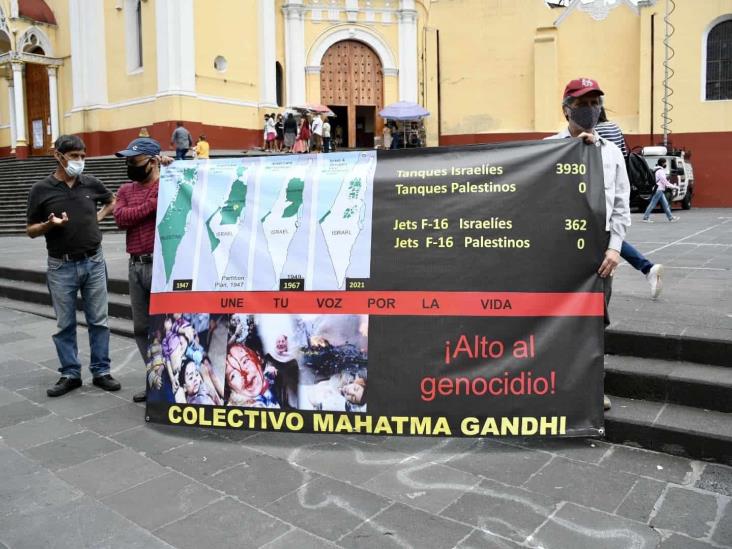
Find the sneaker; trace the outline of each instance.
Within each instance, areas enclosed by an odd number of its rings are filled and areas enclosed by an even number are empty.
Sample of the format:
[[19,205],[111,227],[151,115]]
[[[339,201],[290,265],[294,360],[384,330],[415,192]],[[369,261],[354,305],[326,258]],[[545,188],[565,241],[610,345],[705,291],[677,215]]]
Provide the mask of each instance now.
[[680,219],[680,217],[678,216],[672,216],[669,220],[669,222],[674,223],[674,222],[678,222]]
[[603,395],[603,400],[604,410],[606,411],[610,409],[611,407],[611,402],[608,396],[607,395]]
[[50,397],[54,397],[61,396],[73,390],[82,386],[82,380],[79,378],[72,378],[63,376],[59,379],[53,387],[47,389],[47,395]]
[[662,280],[664,268],[662,264],[655,264],[646,275],[646,278],[650,285],[651,298],[656,299],[660,294],[662,290]]
[[655,222],[649,219],[644,218],[643,220],[642,218],[642,222],[647,223],[651,223]]
[[109,374],[98,376],[93,378],[93,385],[101,388],[106,391],[116,391],[121,388],[121,384],[117,381]]
[[137,393],[133,394],[132,398],[133,402],[139,403],[141,402],[145,402],[146,400],[146,391],[144,390]]

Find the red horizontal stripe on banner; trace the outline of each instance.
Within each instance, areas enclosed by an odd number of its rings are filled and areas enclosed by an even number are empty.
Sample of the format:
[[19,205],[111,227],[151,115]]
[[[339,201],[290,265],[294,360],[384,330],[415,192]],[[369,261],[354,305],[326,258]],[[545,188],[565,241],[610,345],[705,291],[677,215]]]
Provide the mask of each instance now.
[[264,313],[287,314],[359,314],[409,316],[484,316],[529,317],[604,316],[604,296],[601,292],[552,293],[526,292],[365,291],[352,292],[334,291],[311,291],[285,292],[273,291],[269,292],[176,292],[152,294],[150,312],[154,314],[177,313]]

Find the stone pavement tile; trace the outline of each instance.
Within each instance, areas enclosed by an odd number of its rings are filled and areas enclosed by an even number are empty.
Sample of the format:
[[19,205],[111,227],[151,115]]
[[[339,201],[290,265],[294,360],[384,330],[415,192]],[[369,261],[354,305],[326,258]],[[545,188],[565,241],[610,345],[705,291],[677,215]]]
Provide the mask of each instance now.
[[732,467],[708,463],[705,467],[700,477],[695,484],[695,487],[705,490],[715,492],[727,496],[732,496]]
[[[3,481],[0,485],[0,517],[17,517],[24,514],[30,514],[54,505],[61,505],[66,504],[82,497],[83,493],[57,477],[48,470],[42,469],[41,470],[9,476],[4,476]],[[0,527],[0,536],[2,536],[2,527]]]
[[633,448],[616,444],[602,461],[601,466],[614,470],[626,472],[648,477],[667,482],[672,482],[678,484],[686,484],[693,471],[691,462],[687,459],[656,452]]
[[36,460],[53,471],[72,466],[120,449],[120,445],[108,439],[87,431],[75,434],[24,450],[24,454],[31,458]]
[[21,450],[49,442],[84,430],[82,426],[76,424],[60,416],[53,414],[49,414],[44,416],[4,428],[0,430],[0,437],[10,446]]
[[260,547],[260,549],[290,549],[294,548],[301,549],[336,549],[342,546],[340,546],[321,538],[313,535],[299,528],[293,528],[287,533]]
[[186,444],[193,440],[197,440],[204,437],[190,428],[172,427],[147,423],[141,426],[109,436],[111,438],[124,445],[151,456],[161,453]]
[[453,547],[471,532],[473,528],[397,503],[375,516],[342,539],[340,543],[346,547],[379,549],[393,547]]
[[318,536],[334,541],[350,532],[364,521],[391,504],[389,500],[354,486],[328,478],[320,477],[301,487],[294,493],[289,494],[264,508],[265,511]]
[[25,402],[28,400],[15,393],[15,392],[2,387],[0,387],[0,406],[11,404],[17,402]]
[[659,547],[659,549],[718,549],[718,546],[677,534],[673,534],[663,541]]
[[409,455],[418,455],[421,457],[431,456],[429,458],[440,462],[440,456],[447,454],[451,455],[456,451],[462,452],[469,451],[477,443],[476,439],[467,437],[463,438],[449,438],[429,437],[407,436],[395,436],[391,437],[385,437],[381,444],[382,448],[391,450]]
[[24,340],[33,339],[33,336],[26,333],[20,332],[14,331],[16,332],[10,332],[0,333],[0,345],[22,341]]
[[113,408],[95,413],[76,420],[77,423],[85,428],[103,435],[110,435],[145,424],[145,410],[136,404],[129,402]]
[[587,548],[598,549],[627,549],[631,547],[641,549],[655,549],[660,541],[660,535],[648,526],[622,518],[569,503],[565,505],[531,537],[530,543],[549,549]]
[[94,413],[123,405],[126,402],[118,398],[113,394],[91,386],[91,379],[85,379],[82,387],[60,397],[48,397],[46,393],[47,386],[38,386],[16,391],[21,395],[43,406],[53,412],[69,419],[77,419]]
[[527,489],[550,496],[607,511],[611,511],[615,509],[629,492],[638,477],[626,473],[613,471],[592,465],[575,462],[562,458],[556,458],[540,471],[524,485]]
[[488,532],[476,529],[472,534],[458,544],[454,549],[522,549],[522,546]]
[[32,402],[23,399],[22,401],[0,406],[0,428],[6,427],[30,420],[50,414],[49,410]]
[[516,541],[523,542],[553,512],[558,504],[558,500],[522,489],[503,485],[491,480],[485,480],[478,486],[463,495],[454,503],[439,514]]
[[340,439],[324,447],[318,452],[290,458],[290,460],[306,468],[336,479],[355,484],[361,484],[388,469],[396,466],[409,456],[378,446],[368,446],[345,439]]
[[[155,478],[126,490],[102,499],[101,501],[127,518],[149,530],[153,530],[200,509],[220,498],[220,494],[208,488],[203,485],[175,472],[171,472]],[[200,522],[197,527],[201,528]]]
[[456,456],[448,462],[449,466],[474,474],[516,486],[521,485],[553,457],[548,453],[533,451],[524,447],[502,444],[489,439],[481,439],[473,450]]
[[9,476],[29,474],[38,471],[42,469],[41,465],[19,452],[13,449],[0,440],[0,464],[2,464],[2,477]]
[[364,488],[394,500],[434,513],[438,513],[481,482],[480,477],[439,464],[434,464],[419,458],[411,458],[397,466],[390,468],[363,484]]
[[207,483],[218,490],[237,497],[244,502],[258,507],[262,507],[297,489],[311,478],[309,473],[281,459],[266,455],[251,453],[242,463],[224,471],[209,479]]
[[712,536],[712,540],[722,545],[732,547],[732,502],[728,501],[723,511],[722,515],[715,528]]
[[13,391],[34,387],[49,387],[56,383],[59,377],[58,373],[51,371],[36,364],[28,363],[28,367],[24,366],[19,372],[0,375],[0,386]]
[[[0,344],[0,356],[4,356],[7,353],[11,353],[15,356],[24,357],[32,357],[32,361],[38,365],[41,361],[57,358],[57,354],[53,341],[49,338],[35,338],[26,339],[16,342]],[[39,339],[44,340],[39,343]],[[58,367],[58,361],[55,366]]]
[[251,460],[262,455],[248,449],[245,445],[213,438],[192,441],[178,448],[150,456],[157,462],[205,483],[210,483],[212,475],[234,466]]
[[136,485],[166,474],[168,470],[152,460],[141,455],[128,448],[122,449],[92,460],[58,471],[56,475],[83,491],[88,495],[98,499],[120,492]]
[[574,460],[597,464],[609,450],[610,445],[596,439],[588,438],[538,438],[507,438],[500,441],[501,443],[516,446],[516,445],[527,448],[547,452]]
[[647,523],[653,510],[655,504],[665,488],[666,483],[644,478],[639,478],[625,499],[616,510],[616,514],[628,518],[641,522]]
[[83,497],[73,502],[60,504],[40,509],[35,512],[0,520],[0,530],[3,540],[13,549],[38,549],[44,547],[59,549],[99,548],[110,549],[169,549],[171,547],[150,533],[120,516],[102,504],[87,497]]
[[657,513],[650,521],[650,525],[655,528],[681,533],[694,538],[703,538],[710,534],[712,526],[716,520],[718,508],[717,498],[712,494],[695,491],[669,485],[660,503]]
[[[283,459],[299,461],[305,456],[316,452],[325,447],[335,444],[340,437],[330,434],[287,433],[281,432],[257,432],[256,436],[247,439],[247,447],[266,454]],[[222,436],[227,436],[230,431],[222,430]]]
[[156,535],[178,549],[214,549],[230,547],[256,548],[286,533],[290,527],[276,519],[228,497],[198,510],[191,509],[185,513],[181,513],[177,520],[155,531]]
[[1,379],[7,376],[18,374],[25,374],[28,372],[39,368],[39,364],[20,358],[16,359],[8,356],[8,355],[4,353],[0,355],[3,359],[0,363],[0,379]]

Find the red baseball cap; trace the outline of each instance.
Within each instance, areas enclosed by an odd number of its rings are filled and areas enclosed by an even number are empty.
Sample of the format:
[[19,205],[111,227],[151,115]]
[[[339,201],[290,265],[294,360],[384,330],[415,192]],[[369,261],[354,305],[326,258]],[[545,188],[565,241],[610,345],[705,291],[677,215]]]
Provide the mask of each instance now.
[[564,92],[563,97],[579,97],[591,91],[596,91],[603,95],[604,93],[600,88],[596,80],[588,78],[580,78],[570,81],[566,86]]

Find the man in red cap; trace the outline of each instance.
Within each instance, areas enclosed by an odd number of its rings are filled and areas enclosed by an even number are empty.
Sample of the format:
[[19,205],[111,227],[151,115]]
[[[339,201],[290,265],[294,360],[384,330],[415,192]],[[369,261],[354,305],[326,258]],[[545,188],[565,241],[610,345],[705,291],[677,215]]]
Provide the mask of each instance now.
[[[631,224],[629,201],[630,185],[622,152],[614,143],[599,136],[595,129],[598,122],[603,104],[604,93],[594,79],[586,78],[579,78],[569,82],[566,86],[563,95],[562,108],[569,127],[549,139],[566,138],[582,138],[587,144],[599,147],[602,155],[606,206],[606,229],[608,237],[608,244],[603,260],[598,270],[599,276],[604,279],[605,301],[605,324],[609,324],[607,309],[611,295],[612,277],[620,261],[620,253],[627,229]],[[605,410],[610,408],[610,400],[605,396],[604,401]]]

